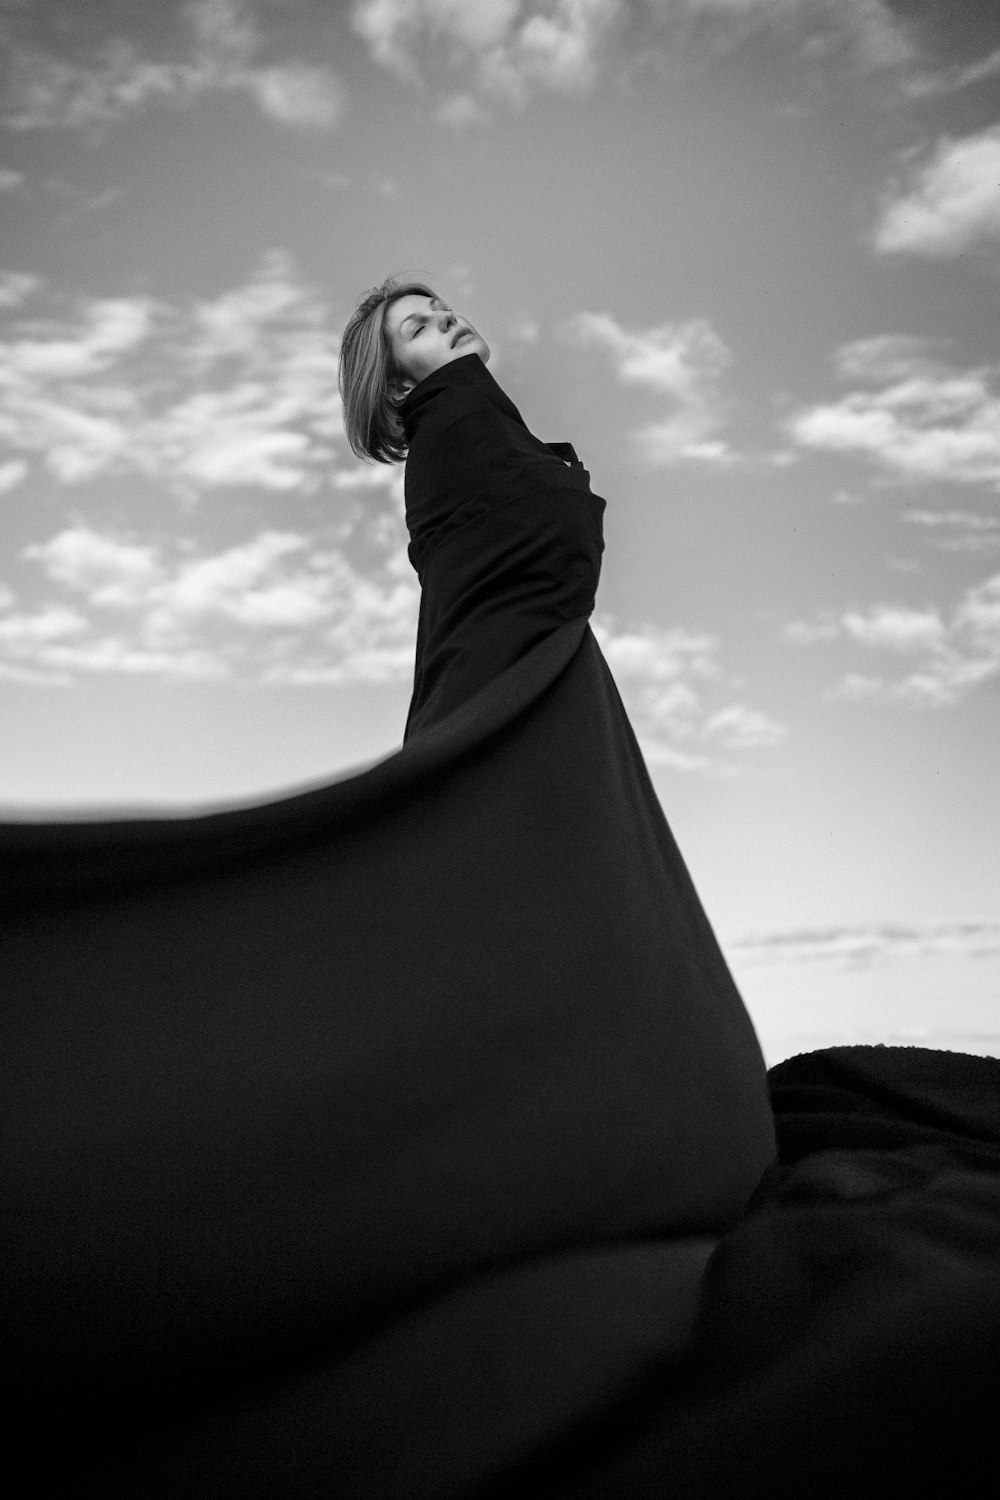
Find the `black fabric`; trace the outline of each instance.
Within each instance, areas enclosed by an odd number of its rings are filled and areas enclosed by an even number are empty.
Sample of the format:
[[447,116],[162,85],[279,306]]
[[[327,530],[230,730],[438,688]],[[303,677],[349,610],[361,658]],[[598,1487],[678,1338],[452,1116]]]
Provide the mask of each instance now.
[[773,1121],[757,1039],[666,823],[611,676],[587,621],[598,579],[601,509],[580,467],[532,438],[484,368],[460,359],[412,394],[408,505],[423,598],[412,711],[403,748],[369,770],[294,797],[202,816],[0,828],[0,923],[3,1299],[10,1467],[31,1495],[441,1497],[485,1485],[615,1400],[658,1361],[678,1355],[691,1335],[703,1266],[719,1237],[737,1223],[776,1153]]
[[1000,1379],[1000,1060],[919,1048],[836,1047],[790,1059],[770,1071],[780,1162],[744,1220],[722,1239],[709,1263],[696,1335],[687,1353],[629,1394],[615,1419],[579,1429],[533,1468],[523,1470],[489,1495],[581,1500],[684,1495],[686,1500],[739,1496],[840,1500],[844,1496],[964,1497],[989,1491],[996,1464],[996,1408]]
[[571,448],[539,443],[474,356],[418,386],[409,404],[408,517],[424,599],[406,744],[376,767],[297,797],[200,817],[0,828],[0,1037],[6,1460],[14,1494],[56,1500],[272,1500],[526,1500],[931,1497],[978,1494],[993,1470],[1000,1355],[1000,1061],[912,1048],[842,1047],[792,1058],[765,1076],[757,1042],[667,827],[607,667],[587,623],[599,572],[601,508]]
[[405,476],[406,521],[411,537],[409,556],[422,585],[417,634],[414,688],[404,738],[446,715],[565,622],[588,618],[593,608],[603,548],[602,517],[606,502],[591,493],[589,476],[569,444],[546,445],[529,432],[519,412],[476,354],[449,363],[417,385],[404,403],[402,413],[409,448]]

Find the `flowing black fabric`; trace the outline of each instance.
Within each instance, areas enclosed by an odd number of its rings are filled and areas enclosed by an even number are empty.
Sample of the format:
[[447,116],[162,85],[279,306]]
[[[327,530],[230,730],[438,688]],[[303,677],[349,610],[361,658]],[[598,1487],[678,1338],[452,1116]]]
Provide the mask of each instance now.
[[477,355],[467,355],[441,368],[412,390],[401,411],[409,447],[405,478],[406,521],[411,538],[409,556],[421,582],[414,689],[406,726],[406,738],[444,716],[565,623],[587,619],[593,609],[603,547],[603,499],[592,494],[588,475],[570,444],[544,444],[530,433],[520,414]]
[[407,521],[423,591],[412,707],[403,749],[368,770],[295,797],[203,816],[0,828],[2,1305],[9,1488],[33,1500],[274,1500],[716,1500],[971,1496],[993,1468],[1000,1365],[1000,1061],[912,1048],[839,1047],[791,1059],[765,1075],[755,1037],[661,811],[610,674],[587,622],[599,576],[602,505],[571,448],[537,442],[480,361],[469,356],[422,382],[408,402]]
[[541,1463],[521,1471],[489,1499],[655,1500],[674,1494],[693,1500],[764,1495],[779,1500],[905,1497],[911,1500],[974,1496],[993,1487],[986,1477],[996,1467],[996,1409],[1000,1378],[1000,1060],[914,1047],[848,1046],[797,1056],[770,1071],[780,1162],[744,1220],[722,1239],[709,1263],[697,1327],[689,1349],[630,1392],[614,1420],[579,1427]]
[[608,668],[587,622],[599,576],[602,504],[572,452],[540,444],[474,355],[426,380],[408,400],[407,517],[423,592],[412,707],[403,748],[371,769],[294,797],[200,816],[0,828],[0,948],[4,1238],[3,1297],[8,1408],[29,1495],[435,1497],[467,1493],[556,1438],[690,1338],[703,1268],[720,1235],[736,1224],[776,1151],[759,1044],[665,821]]

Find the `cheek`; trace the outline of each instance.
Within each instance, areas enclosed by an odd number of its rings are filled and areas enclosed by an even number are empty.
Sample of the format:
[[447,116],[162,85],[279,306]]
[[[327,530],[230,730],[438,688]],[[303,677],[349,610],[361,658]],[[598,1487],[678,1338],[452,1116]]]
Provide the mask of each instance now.
[[395,358],[397,369],[407,376],[413,377],[420,369],[419,351],[410,344],[406,344],[396,348]]

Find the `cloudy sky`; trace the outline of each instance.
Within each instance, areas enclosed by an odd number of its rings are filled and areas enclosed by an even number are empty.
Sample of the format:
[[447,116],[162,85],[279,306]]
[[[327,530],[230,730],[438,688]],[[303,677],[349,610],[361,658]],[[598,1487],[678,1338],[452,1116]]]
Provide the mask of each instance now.
[[359,466],[345,447],[336,391],[337,337],[359,294],[391,272],[427,279],[487,334],[495,373],[542,438],[573,441],[607,500],[605,568],[594,623],[643,744],[660,795],[772,1060],[805,1046],[891,1038],[1000,1052],[1000,797],[996,769],[1000,636],[1000,10],[994,0],[72,0],[0,0],[4,65],[0,111],[0,802],[8,818],[207,805],[266,797],[340,776],[399,745],[410,691],[418,589],[406,558],[399,468]]

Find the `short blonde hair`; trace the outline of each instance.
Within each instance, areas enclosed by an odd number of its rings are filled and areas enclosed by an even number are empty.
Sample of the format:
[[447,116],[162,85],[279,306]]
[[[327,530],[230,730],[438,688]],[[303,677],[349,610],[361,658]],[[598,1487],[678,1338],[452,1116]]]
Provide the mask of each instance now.
[[407,446],[398,412],[399,400],[390,393],[390,383],[401,375],[395,363],[385,324],[385,312],[393,302],[404,296],[414,294],[435,297],[435,293],[423,283],[401,281],[391,277],[363,295],[343,332],[340,351],[339,380],[345,429],[351,449],[359,458],[386,463],[400,462],[406,457]]

